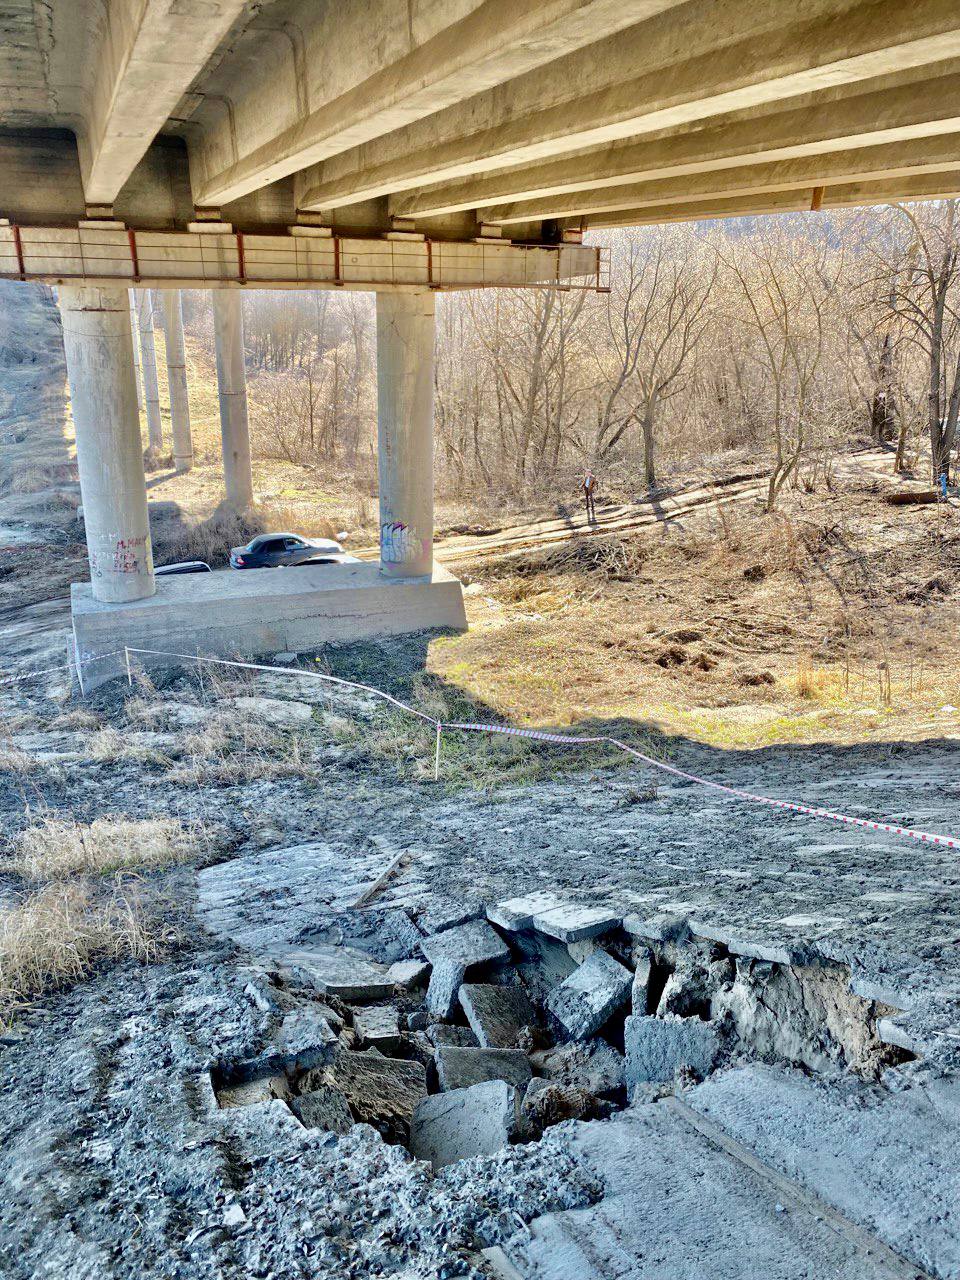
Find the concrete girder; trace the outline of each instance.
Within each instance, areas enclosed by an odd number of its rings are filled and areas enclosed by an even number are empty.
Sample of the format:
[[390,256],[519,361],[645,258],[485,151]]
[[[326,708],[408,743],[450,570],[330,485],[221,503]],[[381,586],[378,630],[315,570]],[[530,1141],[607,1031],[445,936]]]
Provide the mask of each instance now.
[[92,205],[111,205],[177,104],[246,5],[246,0],[219,0],[214,4],[171,4],[169,0],[107,0],[85,126],[77,140],[86,202]]
[[[756,215],[811,211],[813,187],[804,189],[725,199],[713,198],[671,206],[647,206],[588,215],[571,220],[586,229],[606,229],[691,221],[702,221]],[[906,179],[846,184],[823,188],[821,209],[877,206],[907,201],[960,198],[960,167],[951,172]]]
[[622,186],[612,186],[490,208],[489,221],[500,224],[550,218],[571,218],[611,210],[662,205],[672,207],[693,201],[730,198],[840,184],[911,178],[926,174],[956,171],[960,166],[960,133],[919,139],[909,153],[898,143],[809,156],[766,164],[751,164],[740,167]]
[[[298,42],[291,40],[283,55],[297,84],[282,126],[258,142],[244,140],[244,98],[259,98],[261,84],[246,95],[231,90],[230,107],[207,138],[201,137],[191,144],[191,167],[197,204],[219,206],[335,154],[392,131],[538,67],[596,40],[599,34],[618,31],[680,4],[683,0],[541,0],[534,4],[517,4],[515,0],[479,0],[466,15],[438,30],[425,29],[425,38],[411,49],[394,50],[387,34],[399,15],[394,0],[381,0],[364,8],[364,29],[378,31],[378,41],[369,43],[367,52],[348,48],[354,35],[340,6],[319,6],[319,17],[300,14]],[[310,54],[313,47],[323,48],[339,74],[360,65],[360,79],[353,78],[332,98],[323,77],[324,63]],[[382,64],[365,76],[363,60],[386,45],[388,52]],[[408,17],[404,11],[401,37],[409,46]],[[268,82],[273,64],[265,63],[260,79]],[[231,155],[230,163],[218,165],[217,157]],[[253,110],[260,127],[264,112]],[[270,105],[277,112],[277,94]]]
[[[298,208],[324,209],[441,181],[450,181],[683,125],[814,91],[935,64],[960,55],[960,11],[953,0],[915,0],[908,6],[865,2],[825,18],[822,5],[805,6],[802,21],[784,25],[782,7],[775,7],[779,20],[771,24],[771,7],[755,0],[695,0],[678,14],[664,14],[519,78],[495,92],[480,93],[461,107],[450,108],[365,147],[355,148],[300,174],[296,188]],[[712,48],[697,48],[707,37],[712,38]]]
[[[420,218],[523,201],[535,201],[588,190],[720,170],[960,132],[960,70],[944,76],[882,87],[847,97],[816,100],[787,110],[735,119],[702,129],[685,130],[649,140],[633,141],[531,167],[507,169],[485,178],[421,188],[391,197],[388,208],[394,217]],[[495,222],[492,210],[483,219]]]

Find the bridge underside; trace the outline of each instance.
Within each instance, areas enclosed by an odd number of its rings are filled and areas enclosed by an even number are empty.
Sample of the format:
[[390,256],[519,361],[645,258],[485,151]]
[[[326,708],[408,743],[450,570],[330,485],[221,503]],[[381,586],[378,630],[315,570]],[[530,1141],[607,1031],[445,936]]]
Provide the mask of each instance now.
[[184,231],[200,219],[220,220],[241,233],[275,235],[304,222],[357,236],[417,231],[432,240],[470,240],[495,228],[517,241],[548,243],[592,227],[955,195],[960,189],[960,17],[953,0],[803,0],[419,0],[230,0],[172,5],[166,0],[0,0],[0,216],[21,227],[73,227],[86,218],[113,218],[138,231]]
[[[605,288],[603,252],[581,243],[587,229],[960,195],[960,6],[950,0],[428,0],[0,0],[0,277],[59,284],[94,598],[121,605],[155,594],[127,294],[130,286],[213,288],[227,498],[243,506],[253,498],[244,381],[241,288],[362,288],[376,290],[382,574],[427,581],[432,570],[432,455],[434,295],[443,289],[489,287]],[[140,289],[138,329],[151,448],[163,445],[149,299]],[[183,358],[175,357],[181,421],[174,424],[175,455],[189,466],[189,420]],[[179,307],[168,299],[171,332],[177,333]]]

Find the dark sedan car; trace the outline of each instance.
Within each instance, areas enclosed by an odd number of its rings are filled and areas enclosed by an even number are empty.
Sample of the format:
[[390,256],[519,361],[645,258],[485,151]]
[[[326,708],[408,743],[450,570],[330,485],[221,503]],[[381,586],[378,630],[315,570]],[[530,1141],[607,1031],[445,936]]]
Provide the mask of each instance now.
[[339,543],[330,539],[310,539],[291,533],[260,534],[245,546],[232,549],[230,556],[231,569],[284,567],[310,563],[351,563],[355,558],[347,555]]

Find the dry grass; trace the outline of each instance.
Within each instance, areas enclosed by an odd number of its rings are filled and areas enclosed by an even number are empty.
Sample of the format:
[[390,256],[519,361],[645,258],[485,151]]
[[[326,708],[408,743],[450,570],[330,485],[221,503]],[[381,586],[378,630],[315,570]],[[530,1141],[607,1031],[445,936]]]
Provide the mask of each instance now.
[[234,711],[220,710],[202,728],[183,737],[181,759],[163,775],[165,781],[179,786],[234,785],[255,780],[314,779],[319,775],[315,749],[311,734],[293,729],[277,728]]
[[116,882],[107,895],[98,895],[88,881],[72,880],[43,886],[17,906],[0,913],[0,1026],[9,1025],[16,1013],[38,995],[69,985],[87,976],[100,960],[131,958],[145,963],[155,958],[159,950],[160,922],[149,915],[134,884]]
[[18,776],[23,776],[40,767],[40,762],[26,752],[17,747],[0,743],[0,773],[5,771]]
[[204,851],[209,843],[207,835],[199,825],[185,825],[174,819],[147,819],[135,821],[119,818],[99,818],[88,824],[48,819],[26,829],[14,839],[11,867],[26,880],[37,881],[86,874],[102,875],[121,869],[155,867],[188,861]]

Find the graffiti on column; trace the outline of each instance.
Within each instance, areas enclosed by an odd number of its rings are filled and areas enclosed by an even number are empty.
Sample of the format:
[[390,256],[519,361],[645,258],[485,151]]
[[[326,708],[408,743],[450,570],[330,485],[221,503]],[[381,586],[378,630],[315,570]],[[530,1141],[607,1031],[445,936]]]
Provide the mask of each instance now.
[[380,531],[381,555],[382,561],[387,564],[402,565],[415,562],[429,552],[429,542],[417,537],[415,530],[400,520],[381,524]]
[[145,534],[140,536],[112,539],[108,540],[108,550],[90,554],[90,568],[92,577],[101,578],[106,574],[140,574],[150,569],[149,535]]

